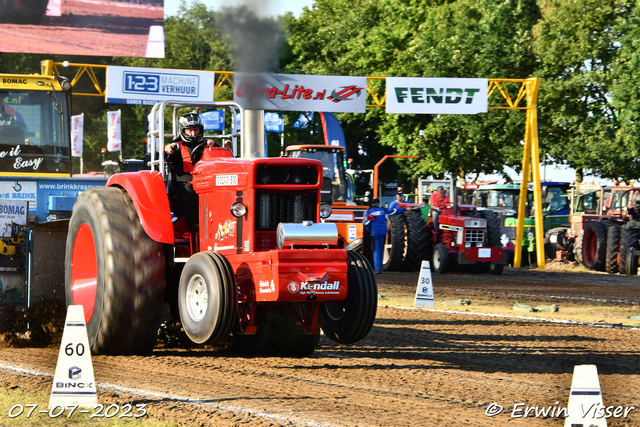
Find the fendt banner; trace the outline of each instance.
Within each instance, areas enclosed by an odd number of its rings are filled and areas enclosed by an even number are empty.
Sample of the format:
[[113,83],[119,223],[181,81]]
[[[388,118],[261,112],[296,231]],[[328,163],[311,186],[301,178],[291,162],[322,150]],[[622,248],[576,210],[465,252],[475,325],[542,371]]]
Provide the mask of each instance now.
[[246,109],[259,110],[284,111],[343,112],[362,113],[366,112],[366,93],[367,81],[366,77],[328,76],[308,75],[264,74],[235,73],[234,80],[234,100]]
[[425,78],[403,77],[386,77],[386,113],[424,114],[471,114],[488,113],[488,79],[462,78]]
[[107,103],[153,105],[157,102],[168,100],[191,102],[212,102],[214,97],[214,89],[215,73],[208,71],[199,71],[112,66],[108,66],[107,69],[105,98]]

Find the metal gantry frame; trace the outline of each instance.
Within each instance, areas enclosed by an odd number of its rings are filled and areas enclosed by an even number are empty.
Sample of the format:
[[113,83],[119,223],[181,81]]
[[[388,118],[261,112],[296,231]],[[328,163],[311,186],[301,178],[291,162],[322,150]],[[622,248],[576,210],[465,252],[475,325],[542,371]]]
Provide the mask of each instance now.
[[[520,268],[522,259],[522,243],[524,235],[524,225],[528,186],[528,177],[532,174],[534,202],[536,249],[538,268],[545,269],[544,240],[541,189],[537,110],[537,101],[540,82],[539,78],[534,77],[525,79],[499,79],[489,78],[488,97],[495,105],[489,105],[488,109],[517,110],[526,110],[526,116],[522,168],[522,177],[518,215],[516,250],[514,256],[514,267]],[[74,88],[85,75],[89,79],[95,91],[91,93],[72,93],[76,95],[105,97],[106,83],[102,84],[96,74],[96,70],[106,69],[107,65],[98,65],[61,62],[46,60],[42,62],[42,75],[63,75],[71,79],[71,84]],[[371,103],[367,103],[367,107],[378,108],[386,106],[386,77],[378,76],[367,76],[367,90]],[[214,94],[222,87],[233,87],[233,78],[234,72],[226,71],[210,71],[215,73]],[[514,98],[507,87],[520,84]],[[73,77],[66,75],[68,70],[76,70]]]

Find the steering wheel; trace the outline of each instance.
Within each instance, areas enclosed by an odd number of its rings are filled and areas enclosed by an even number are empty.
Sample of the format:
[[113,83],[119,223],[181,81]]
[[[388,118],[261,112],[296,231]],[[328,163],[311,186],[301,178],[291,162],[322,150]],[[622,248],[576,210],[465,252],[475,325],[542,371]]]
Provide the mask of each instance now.
[[196,146],[191,152],[190,159],[192,164],[194,164],[197,151],[201,149],[205,146],[206,142],[207,141],[204,141]]

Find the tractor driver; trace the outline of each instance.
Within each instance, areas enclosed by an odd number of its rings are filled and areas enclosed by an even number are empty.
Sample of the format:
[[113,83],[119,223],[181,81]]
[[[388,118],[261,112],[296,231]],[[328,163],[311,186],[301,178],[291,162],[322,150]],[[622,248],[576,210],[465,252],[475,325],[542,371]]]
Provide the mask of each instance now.
[[439,223],[438,218],[440,213],[443,208],[451,206],[451,202],[449,198],[445,193],[443,186],[439,186],[435,192],[431,195],[430,202],[430,209],[431,215],[433,222],[434,229],[439,229]]
[[633,207],[627,210],[627,216],[630,221],[640,221],[640,200],[636,200]]
[[165,147],[166,159],[171,165],[171,172],[175,177],[176,188],[170,190],[173,194],[173,212],[176,217],[183,215],[192,229],[198,227],[199,217],[199,199],[193,188],[191,183],[194,166],[202,156],[204,145],[204,125],[200,116],[195,111],[181,116],[179,120],[179,134]]

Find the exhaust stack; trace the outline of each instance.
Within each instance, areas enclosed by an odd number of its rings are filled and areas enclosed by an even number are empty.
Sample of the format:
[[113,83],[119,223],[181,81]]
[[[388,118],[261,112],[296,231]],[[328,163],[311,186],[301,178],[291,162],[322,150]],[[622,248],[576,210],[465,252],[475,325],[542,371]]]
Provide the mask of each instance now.
[[248,159],[264,158],[266,155],[265,150],[264,131],[264,110],[244,110],[244,115],[242,119],[242,151],[243,158]]

